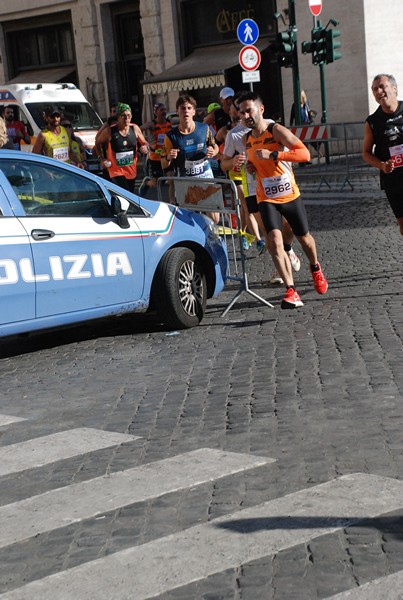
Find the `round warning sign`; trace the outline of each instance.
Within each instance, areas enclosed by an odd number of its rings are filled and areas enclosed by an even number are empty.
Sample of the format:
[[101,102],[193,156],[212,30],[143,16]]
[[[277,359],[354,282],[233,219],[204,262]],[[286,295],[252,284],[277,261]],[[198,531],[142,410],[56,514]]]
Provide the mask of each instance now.
[[316,17],[320,15],[322,8],[322,0],[309,0],[309,8],[312,14],[312,15]]
[[244,46],[241,50],[239,54],[239,62],[242,68],[246,71],[253,71],[257,69],[260,65],[261,60],[261,56],[260,52],[256,47],[252,45],[247,45],[249,46]]

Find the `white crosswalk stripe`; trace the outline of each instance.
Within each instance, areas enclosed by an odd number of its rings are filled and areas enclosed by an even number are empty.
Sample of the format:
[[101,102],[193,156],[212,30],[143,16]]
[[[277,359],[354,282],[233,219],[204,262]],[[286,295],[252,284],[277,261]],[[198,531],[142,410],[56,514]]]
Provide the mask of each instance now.
[[75,456],[139,439],[135,436],[87,428],[80,428],[60,432],[18,443],[6,446],[0,447],[0,477],[28,469],[35,468],[50,464],[60,460],[71,458]]
[[14,423],[22,421],[25,421],[26,419],[10,415],[4,414],[0,414],[0,427]]
[[367,583],[357,588],[340,593],[329,598],[326,600],[403,600],[403,571],[398,572],[393,574]]
[[161,495],[188,488],[238,472],[271,463],[273,459],[208,449],[201,449],[159,461],[143,466],[115,473],[109,475],[55,490],[24,500],[0,508],[0,547],[4,547],[15,542],[42,533],[131,504],[159,497]]
[[373,475],[353,474],[240,511],[188,529],[49,576],[2,595],[2,600],[91,600],[95,597],[99,600],[131,600],[135,589],[135,600],[143,600],[205,578],[226,569],[236,568],[250,561],[276,553],[296,545],[333,532],[365,519],[403,508],[403,482]]

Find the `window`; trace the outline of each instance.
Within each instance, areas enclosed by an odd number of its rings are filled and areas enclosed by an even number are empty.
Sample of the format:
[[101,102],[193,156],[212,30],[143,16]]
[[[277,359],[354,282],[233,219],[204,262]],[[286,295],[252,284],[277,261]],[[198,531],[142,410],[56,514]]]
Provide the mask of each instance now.
[[63,103],[54,103],[50,102],[34,103],[27,103],[27,108],[33,117],[37,125],[41,128],[44,126],[43,117],[43,111],[49,104],[56,105],[62,115],[70,119],[75,130],[97,129],[102,125],[102,121],[93,108],[89,103],[82,102],[78,103],[67,102]]
[[24,208],[27,216],[67,216],[112,217],[112,211],[101,189],[96,183],[85,177],[54,166],[22,161],[19,165],[13,161],[1,160],[1,169],[10,183]]
[[22,30],[8,35],[9,46],[12,48],[12,56],[14,56],[15,66],[19,69],[26,69],[35,67],[68,64],[74,64],[74,54],[71,27],[72,26],[68,23],[51,27]]

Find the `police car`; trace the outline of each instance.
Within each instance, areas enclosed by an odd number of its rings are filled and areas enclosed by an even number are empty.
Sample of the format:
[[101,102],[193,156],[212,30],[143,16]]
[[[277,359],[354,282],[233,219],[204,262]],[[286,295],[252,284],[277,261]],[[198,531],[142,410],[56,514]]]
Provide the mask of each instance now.
[[205,311],[207,298],[213,297],[223,289],[227,273],[228,263],[226,248],[213,222],[206,216],[168,204],[144,199],[94,175],[58,161],[37,155],[13,151],[0,150],[0,337],[34,330],[56,327],[105,316],[156,309],[163,323],[174,329],[193,327],[200,322]]

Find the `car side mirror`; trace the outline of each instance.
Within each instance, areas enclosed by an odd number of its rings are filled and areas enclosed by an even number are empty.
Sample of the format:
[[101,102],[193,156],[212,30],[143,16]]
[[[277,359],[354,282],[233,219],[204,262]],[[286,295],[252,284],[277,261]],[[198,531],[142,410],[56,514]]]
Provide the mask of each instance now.
[[127,229],[130,228],[129,218],[128,220],[127,212],[131,204],[125,199],[114,195],[111,199],[111,205],[113,213],[116,216],[118,225],[123,229]]

